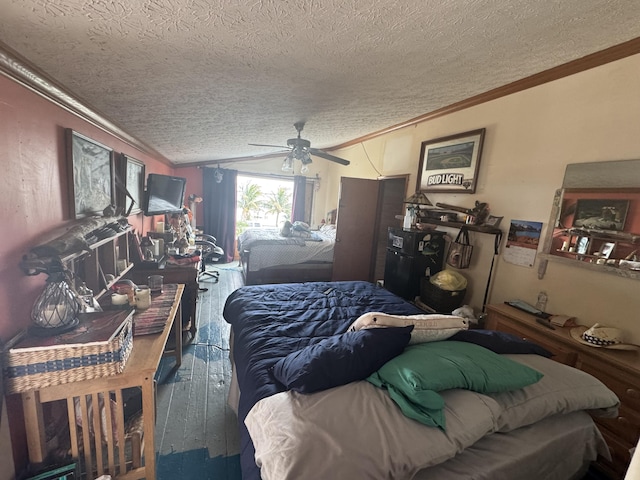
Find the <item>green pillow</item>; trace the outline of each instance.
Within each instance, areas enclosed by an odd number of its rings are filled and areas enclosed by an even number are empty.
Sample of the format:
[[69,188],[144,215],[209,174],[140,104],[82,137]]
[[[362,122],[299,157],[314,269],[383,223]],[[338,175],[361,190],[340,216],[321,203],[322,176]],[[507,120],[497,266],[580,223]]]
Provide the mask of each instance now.
[[378,387],[388,389],[390,396],[399,406],[406,416],[427,425],[445,429],[444,400],[437,392],[450,389],[466,389],[482,393],[493,393],[519,389],[537,382],[544,375],[531,368],[494,353],[486,348],[471,343],[451,341],[441,341],[410,346],[366,379]]

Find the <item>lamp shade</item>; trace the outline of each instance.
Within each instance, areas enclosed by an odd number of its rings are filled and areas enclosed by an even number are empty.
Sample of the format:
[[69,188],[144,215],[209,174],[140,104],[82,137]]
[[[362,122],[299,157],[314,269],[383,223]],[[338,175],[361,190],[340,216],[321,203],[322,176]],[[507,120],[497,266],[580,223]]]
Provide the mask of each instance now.
[[55,271],[50,274],[46,281],[46,286],[44,290],[37,299],[32,309],[31,316],[33,324],[30,330],[34,334],[42,336],[51,335],[55,335],[75,327],[79,323],[78,316],[81,304],[80,300],[72,290],[67,282],[67,274],[63,271]]
[[408,198],[406,199],[404,203],[415,205],[424,205],[431,206],[433,205],[427,197],[423,192],[416,192]]

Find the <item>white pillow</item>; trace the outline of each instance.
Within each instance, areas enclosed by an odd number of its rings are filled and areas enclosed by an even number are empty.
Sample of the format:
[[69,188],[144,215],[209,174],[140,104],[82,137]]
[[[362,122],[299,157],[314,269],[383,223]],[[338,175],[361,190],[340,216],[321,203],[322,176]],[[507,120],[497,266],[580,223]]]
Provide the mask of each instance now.
[[444,340],[452,336],[459,331],[468,329],[468,320],[462,317],[450,315],[434,314],[426,314],[405,316],[397,315],[391,315],[379,312],[370,312],[362,315],[351,324],[348,331],[354,331],[366,328],[395,327],[401,327],[410,325],[414,325],[414,327],[409,344],[423,343]]

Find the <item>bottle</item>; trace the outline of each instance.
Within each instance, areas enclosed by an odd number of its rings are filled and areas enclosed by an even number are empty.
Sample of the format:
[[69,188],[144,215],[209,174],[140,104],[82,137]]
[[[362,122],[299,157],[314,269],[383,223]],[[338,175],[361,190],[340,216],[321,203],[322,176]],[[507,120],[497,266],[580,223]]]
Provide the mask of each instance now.
[[94,302],[93,291],[87,287],[85,282],[83,282],[81,287],[77,291],[82,301],[83,305],[83,312],[90,312],[94,311]]
[[543,312],[545,312],[548,298],[547,293],[544,291],[540,291],[537,298],[537,303],[536,301],[535,307],[539,310]]

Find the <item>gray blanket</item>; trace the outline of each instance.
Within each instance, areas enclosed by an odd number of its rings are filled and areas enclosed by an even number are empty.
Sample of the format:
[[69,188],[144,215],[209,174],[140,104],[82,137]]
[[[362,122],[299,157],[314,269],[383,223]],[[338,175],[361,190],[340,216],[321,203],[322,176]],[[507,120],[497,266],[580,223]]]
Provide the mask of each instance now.
[[252,246],[276,244],[281,245],[293,245],[304,246],[306,241],[323,241],[318,235],[312,232],[308,236],[297,233],[288,237],[282,236],[279,229],[275,228],[249,228],[239,235],[238,240],[238,247],[240,251],[245,250],[249,250]]

